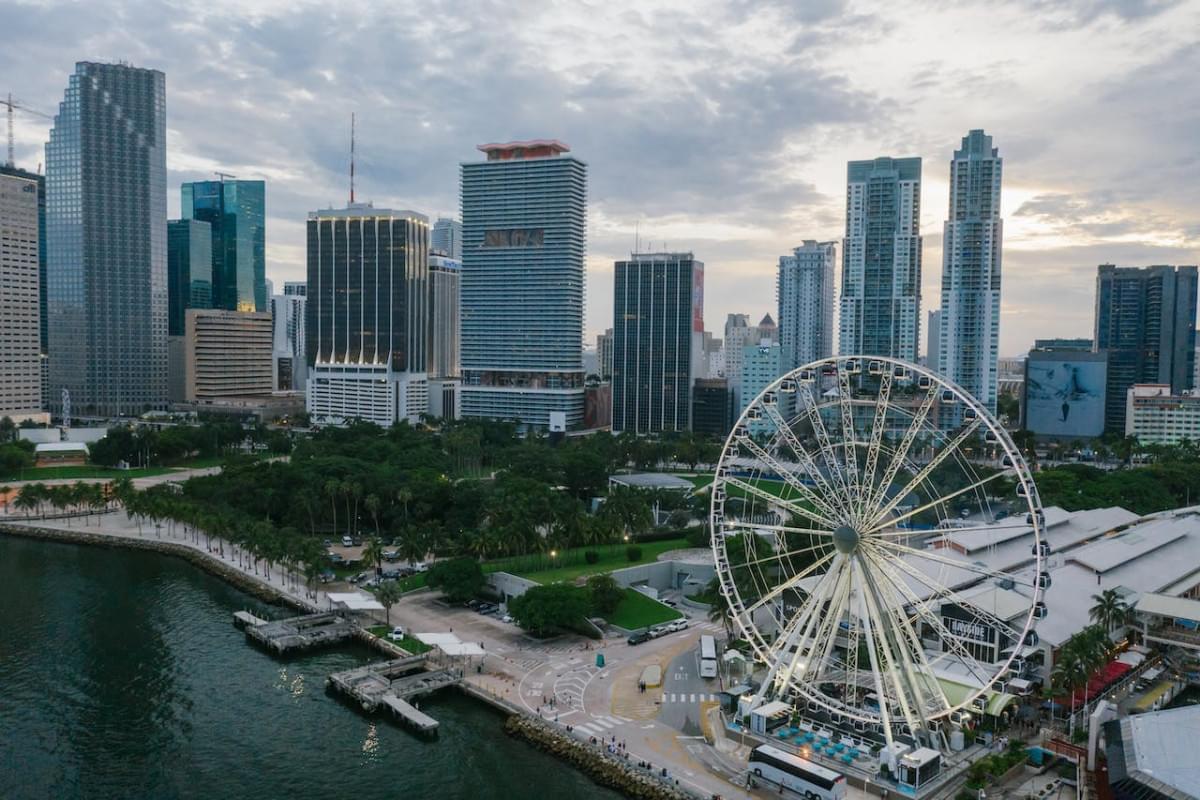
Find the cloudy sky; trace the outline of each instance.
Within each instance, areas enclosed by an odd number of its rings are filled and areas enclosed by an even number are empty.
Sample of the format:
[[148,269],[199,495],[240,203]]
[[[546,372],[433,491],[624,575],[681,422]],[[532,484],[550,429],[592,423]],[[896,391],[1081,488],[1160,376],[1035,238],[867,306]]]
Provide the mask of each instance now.
[[[633,249],[635,230],[655,247],[693,250],[707,265],[706,320],[718,336],[729,312],[774,313],[773,278],[778,257],[805,239],[839,239],[843,231],[845,161],[886,155],[923,157],[924,309],[937,308],[949,158],[968,129],[983,127],[1005,158],[1003,209],[1005,225],[1002,355],[1024,352],[1034,336],[1091,335],[1095,264],[1198,263],[1200,254],[1200,0],[1022,0],[1011,2],[876,0],[609,0],[529,3],[471,0],[401,3],[238,0],[61,3],[0,0],[5,42],[0,54],[3,89],[36,110],[54,112],[75,60],[123,60],[167,73],[170,214],[179,215],[178,184],[221,171],[268,180],[268,278],[303,279],[303,219],[308,210],[346,201],[349,115],[358,112],[358,195],[384,205],[457,216],[458,162],[476,159],[478,142],[550,137],[566,141],[590,169],[588,328],[589,337],[611,325],[612,261]],[[49,122],[17,112],[17,163],[41,163]]]

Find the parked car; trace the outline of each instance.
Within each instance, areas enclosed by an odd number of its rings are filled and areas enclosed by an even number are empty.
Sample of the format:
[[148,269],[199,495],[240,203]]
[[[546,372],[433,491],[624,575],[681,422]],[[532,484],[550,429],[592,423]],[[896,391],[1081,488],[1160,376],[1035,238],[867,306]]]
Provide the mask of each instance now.
[[627,639],[627,643],[632,646],[640,644],[650,640],[651,636],[647,631],[643,630],[632,632]]
[[506,613],[501,617],[501,621],[507,623],[514,623],[515,621],[514,617],[507,613]]
[[404,629],[400,626],[395,626],[387,636],[391,641],[401,641],[405,636]]
[[687,618],[680,618],[664,626],[671,632],[683,631],[688,627],[689,621]]
[[336,564],[341,564],[345,563],[345,559],[341,554],[335,553],[330,553],[329,556],[331,563]]
[[332,581],[336,578],[336,574],[330,570],[326,570],[319,573],[318,580],[322,583],[328,583]]
[[333,543],[330,539],[325,539],[323,542],[324,547],[328,549],[328,548],[332,547]]
[[399,557],[399,553],[396,549],[392,549],[383,552],[382,554],[384,559],[388,561],[396,561]]
[[355,545],[352,539],[349,535],[345,535],[341,537],[341,545],[344,547],[351,547]]
[[667,625],[660,625],[650,628],[649,633],[650,638],[658,638],[665,635],[671,631]]
[[495,613],[499,608],[499,606],[493,603],[485,602],[480,604],[475,608],[476,612],[483,615],[487,615]]
[[428,571],[428,566],[423,562],[416,562],[411,565],[411,570],[415,573],[419,573]]
[[351,583],[359,584],[364,582],[373,577],[373,572],[361,572],[349,579]]
[[401,577],[400,570],[396,569],[387,569],[382,572],[382,578],[389,580],[397,580]]
[[481,601],[477,599],[470,599],[465,602],[466,607],[472,609],[472,610],[476,609],[481,605]]

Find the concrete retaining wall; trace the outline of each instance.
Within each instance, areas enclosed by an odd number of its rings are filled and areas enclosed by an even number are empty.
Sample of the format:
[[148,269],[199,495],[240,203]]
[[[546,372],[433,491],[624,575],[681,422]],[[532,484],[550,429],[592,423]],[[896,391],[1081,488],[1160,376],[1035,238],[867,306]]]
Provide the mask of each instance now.
[[487,582],[500,596],[506,602],[511,599],[522,595],[531,588],[539,585],[537,582],[505,572],[492,572],[487,577]]

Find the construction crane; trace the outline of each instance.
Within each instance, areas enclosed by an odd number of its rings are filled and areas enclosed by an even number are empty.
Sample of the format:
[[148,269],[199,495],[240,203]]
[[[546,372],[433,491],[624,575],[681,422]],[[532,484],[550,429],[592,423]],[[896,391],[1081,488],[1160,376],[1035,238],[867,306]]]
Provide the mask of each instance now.
[[6,100],[2,101],[6,106],[7,114],[7,166],[11,167],[15,166],[14,143],[14,110],[18,109],[30,114],[47,119],[53,120],[52,116],[33,109],[18,101],[14,101],[11,93],[9,93]]

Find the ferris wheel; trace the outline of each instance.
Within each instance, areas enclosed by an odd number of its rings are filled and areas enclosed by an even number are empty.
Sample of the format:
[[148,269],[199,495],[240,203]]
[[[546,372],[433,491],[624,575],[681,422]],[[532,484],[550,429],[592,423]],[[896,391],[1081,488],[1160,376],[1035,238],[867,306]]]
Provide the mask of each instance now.
[[711,489],[712,544],[720,586],[734,624],[769,671],[754,703],[773,697],[830,720],[885,737],[906,736],[936,747],[954,726],[967,723],[1005,679],[1019,676],[1023,656],[1036,642],[1035,623],[1048,613],[1042,596],[1049,583],[1044,515],[1030,471],[1005,430],[982,405],[957,385],[916,364],[875,356],[843,356],[810,363],[774,381],[746,406],[724,446]]

